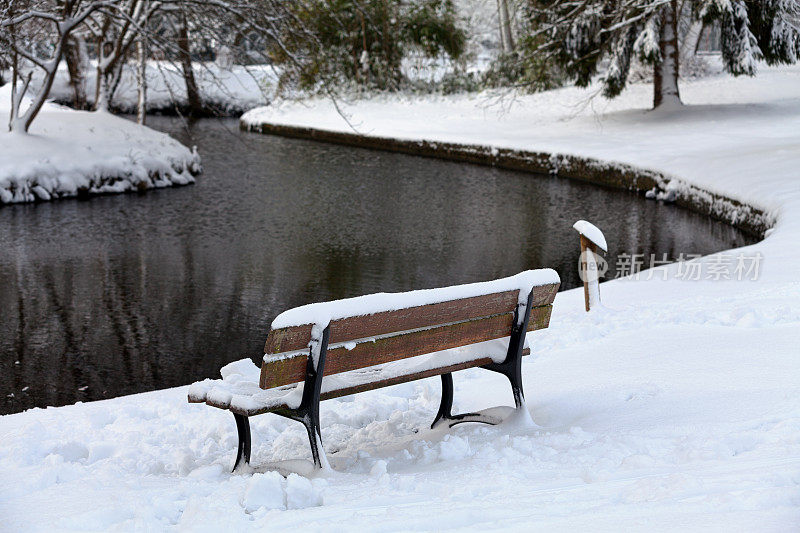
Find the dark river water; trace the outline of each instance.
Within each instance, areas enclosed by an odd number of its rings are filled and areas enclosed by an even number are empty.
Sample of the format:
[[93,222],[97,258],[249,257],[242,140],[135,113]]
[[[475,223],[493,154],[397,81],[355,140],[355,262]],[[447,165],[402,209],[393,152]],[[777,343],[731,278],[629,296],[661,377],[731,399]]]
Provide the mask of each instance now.
[[151,117],[149,124],[199,148],[205,169],[194,186],[131,194],[0,207],[0,413],[16,412],[35,406],[60,405],[180,385],[217,374],[224,363],[247,356],[259,357],[273,317],[282,310],[302,304],[380,291],[400,291],[484,280],[511,275],[528,268],[553,267],[562,276],[562,289],[577,286],[578,236],[570,226],[580,218],[592,221],[606,232],[612,259],[619,253],[704,254],[754,241],[731,227],[675,207],[647,201],[637,195],[566,180],[458,163],[240,132],[235,120],[202,120],[187,126],[176,118]]

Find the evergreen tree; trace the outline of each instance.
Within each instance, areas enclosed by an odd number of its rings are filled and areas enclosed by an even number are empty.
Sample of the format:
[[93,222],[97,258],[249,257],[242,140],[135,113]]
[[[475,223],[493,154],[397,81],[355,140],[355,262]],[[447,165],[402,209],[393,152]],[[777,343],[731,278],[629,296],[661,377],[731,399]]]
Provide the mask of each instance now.
[[466,33],[460,26],[452,0],[405,0],[401,2],[393,0],[304,0],[285,3],[291,16],[286,18],[279,36],[270,48],[270,57],[282,69],[281,86],[311,90],[323,87],[327,89],[351,83],[382,90],[394,90],[400,88],[403,81],[401,66],[403,60],[412,49],[429,57],[446,56],[455,60],[465,51]]
[[721,31],[721,49],[725,70],[734,75],[755,75],[757,62],[763,59],[769,64],[794,63],[800,53],[800,27],[797,22],[800,11],[798,0],[700,0],[691,2],[691,9],[682,10],[684,3],[677,0],[619,0],[615,1],[583,0],[530,0],[528,12],[539,33],[546,36],[545,42],[535,51],[555,61],[581,86],[587,86],[599,73],[605,97],[615,97],[626,87],[632,59],[636,58],[654,69],[654,108],[668,102],[680,103],[678,84],[679,56],[677,22],[680,14],[687,13],[692,20],[718,24]]

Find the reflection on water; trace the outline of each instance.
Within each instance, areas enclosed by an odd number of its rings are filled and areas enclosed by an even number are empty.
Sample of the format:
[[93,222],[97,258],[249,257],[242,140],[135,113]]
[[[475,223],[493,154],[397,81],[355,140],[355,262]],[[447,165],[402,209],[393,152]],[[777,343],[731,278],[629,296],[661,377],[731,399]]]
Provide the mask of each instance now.
[[195,186],[137,194],[4,207],[0,217],[0,412],[15,412],[34,406],[57,405],[174,386],[217,375],[220,366],[233,359],[260,354],[272,318],[284,309],[301,304],[380,291],[400,291],[503,277],[531,267],[553,267],[562,275],[562,288],[577,287],[578,238],[571,226],[579,218],[589,219],[606,231],[611,257],[619,253],[707,253],[751,242],[749,238],[727,226],[676,208],[646,201],[631,194],[569,181],[477,166],[239,132],[235,121],[204,120],[191,124],[189,134],[177,119],[152,117],[150,124],[200,148],[205,170]]

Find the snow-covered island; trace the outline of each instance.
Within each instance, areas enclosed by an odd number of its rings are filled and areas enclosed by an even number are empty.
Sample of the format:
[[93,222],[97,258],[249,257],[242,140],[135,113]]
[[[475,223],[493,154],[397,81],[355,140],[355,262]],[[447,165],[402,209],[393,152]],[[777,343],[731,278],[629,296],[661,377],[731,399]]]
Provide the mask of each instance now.
[[[41,201],[74,196],[126,192],[194,183],[196,174],[201,170],[199,154],[166,135],[106,112],[92,112],[78,111],[48,103],[43,108],[29,133],[0,131],[0,204]],[[0,88],[0,115],[8,118],[11,84]]]

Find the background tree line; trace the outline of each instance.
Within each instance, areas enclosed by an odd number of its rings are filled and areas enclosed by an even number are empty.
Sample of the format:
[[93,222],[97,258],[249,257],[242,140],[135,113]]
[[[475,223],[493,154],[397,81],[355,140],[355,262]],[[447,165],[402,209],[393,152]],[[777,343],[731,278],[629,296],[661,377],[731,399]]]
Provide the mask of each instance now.
[[[256,62],[274,66],[283,92],[329,89],[353,83],[381,90],[394,90],[402,87],[401,61],[412,50],[430,57],[443,56],[458,58],[463,52],[466,32],[458,25],[452,0],[413,0],[398,2],[386,0],[304,0],[289,2],[274,0],[5,0],[0,8],[0,71],[6,70],[13,88],[10,130],[27,131],[49,94],[61,63],[65,64],[73,94],[72,105],[77,108],[107,109],[117,90],[125,65],[137,64],[142,72],[139,81],[140,101],[144,110],[146,95],[145,63],[154,59],[169,62],[182,72],[189,114],[207,114],[195,75],[196,68],[203,68],[203,60],[225,55],[232,62]],[[94,70],[95,84],[89,88],[87,80],[90,69]],[[26,95],[32,97],[30,105],[24,105]]]
[[597,80],[608,98],[618,95],[638,71],[650,69],[654,90],[654,106],[680,102],[678,81],[681,65],[692,59],[703,30],[713,26],[719,34],[724,69],[735,75],[755,75],[757,62],[794,63],[800,53],[800,0],[494,0],[486,0],[496,15],[498,45],[494,59],[477,75],[465,66],[469,30],[454,0],[123,0],[2,0],[0,7],[0,84],[4,77],[13,84],[10,129],[26,132],[49,95],[60,66],[65,64],[74,108],[107,110],[117,92],[125,68],[137,71],[139,121],[144,121],[147,102],[147,62],[164,61],[181,74],[185,91],[185,113],[200,115],[212,112],[204,100],[195,73],[213,59],[227,63],[259,63],[274,67],[278,93],[287,96],[347,89],[401,90],[415,87],[404,73],[403,64],[411,57],[451,63],[455,89],[503,87],[532,91],[573,83],[583,87]]

